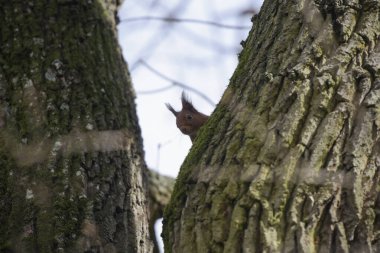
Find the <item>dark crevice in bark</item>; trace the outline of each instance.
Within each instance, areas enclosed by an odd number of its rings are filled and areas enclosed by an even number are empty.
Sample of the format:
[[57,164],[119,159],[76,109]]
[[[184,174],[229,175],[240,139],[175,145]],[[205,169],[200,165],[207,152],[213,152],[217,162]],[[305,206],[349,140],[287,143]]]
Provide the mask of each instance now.
[[[315,239],[319,241],[319,243],[316,243],[316,247],[318,252],[318,247],[321,239],[324,238],[325,232],[325,230],[330,231],[331,224],[332,218],[331,220],[331,216],[329,213],[335,198],[333,194],[330,198],[323,203],[324,207],[323,206],[322,212],[318,221],[317,224],[315,231],[316,231],[315,235]],[[327,246],[330,244],[325,243],[323,245]],[[331,238],[329,240],[331,243]]]
[[[338,237],[337,227],[335,226],[332,234],[331,243],[330,243],[331,245],[329,251],[329,253],[336,253],[338,248],[337,245],[339,244],[338,240],[337,236]],[[322,251],[321,253],[323,253]]]
[[[291,209],[293,204],[294,204],[295,194],[298,188],[298,184],[296,181],[291,188],[288,199],[287,199],[284,210],[284,231],[290,231],[290,227],[295,224],[290,224],[289,219]],[[282,244],[282,248],[281,252],[285,252],[286,248],[285,249],[285,244],[287,233],[283,233],[283,235],[281,239]],[[301,213],[300,220],[304,219]],[[303,207],[301,207],[301,210],[303,210]]]
[[[275,191],[275,187],[277,186],[276,181],[276,174],[274,170],[273,171],[273,167],[270,173],[271,174],[271,178],[268,194],[269,195],[265,196],[269,198],[267,199],[271,199],[274,195]],[[271,208],[272,212],[275,212],[276,209],[273,203],[272,204]],[[276,213],[272,213],[274,217],[275,214]]]
[[[374,204],[374,213],[375,215],[373,231],[374,231],[374,241],[372,242],[373,244],[378,243],[379,243],[380,239],[380,194],[377,194]],[[378,185],[379,183],[379,170],[377,170],[376,176],[377,180],[376,179]],[[375,183],[374,185],[376,185]]]
[[294,248],[294,253],[299,253],[299,248],[300,248],[299,244],[299,242],[300,244],[299,239],[297,235],[297,232],[294,232],[294,234],[293,238],[295,247]]
[[[324,159],[321,169],[326,169],[327,168],[330,161],[335,158],[336,152],[335,147],[336,149],[336,145],[339,145],[338,140],[339,142],[344,134],[345,126],[343,123],[341,130],[340,128],[340,131],[336,138],[327,152],[327,154]],[[343,151],[344,146],[341,146],[340,151],[339,149],[338,154],[341,154],[341,151]],[[326,170],[322,170],[324,171]]]
[[221,157],[219,162],[219,166],[222,166],[225,160],[227,151],[225,148],[222,152]]
[[308,217],[305,217],[305,216],[307,201],[308,201],[307,196],[304,196],[303,201],[302,199],[302,204],[301,204],[299,209],[300,211],[300,220],[305,221],[305,227],[307,227],[309,223],[308,220],[306,220],[304,219]]
[[[306,106],[305,112],[304,112],[302,117],[299,121],[298,125],[294,133],[294,136],[292,144],[293,146],[299,144],[304,145],[304,143],[301,143],[301,139],[304,128],[306,126],[307,118],[308,118],[310,114],[310,110],[311,106],[310,103],[306,103],[305,101],[305,108]],[[312,88],[310,92],[310,94],[306,97],[312,97]]]
[[[316,114],[312,115],[316,118],[317,118],[317,127],[316,125],[315,130],[311,135],[310,140],[313,140],[315,139],[315,137],[318,133],[318,132],[321,128],[320,126],[322,125],[324,117],[325,118],[327,114],[326,110],[321,113],[322,112],[318,112],[318,114]],[[310,142],[306,144],[307,150],[309,151],[308,154],[307,158],[309,161],[312,155],[313,155],[313,151],[312,147],[314,143],[311,141]]]
[[262,204],[258,201],[256,202],[258,206],[257,218],[255,222],[256,226],[256,235],[257,243],[255,243],[256,248],[256,252],[263,252],[263,251],[262,232],[260,226],[260,222],[262,218],[263,213],[263,209]]

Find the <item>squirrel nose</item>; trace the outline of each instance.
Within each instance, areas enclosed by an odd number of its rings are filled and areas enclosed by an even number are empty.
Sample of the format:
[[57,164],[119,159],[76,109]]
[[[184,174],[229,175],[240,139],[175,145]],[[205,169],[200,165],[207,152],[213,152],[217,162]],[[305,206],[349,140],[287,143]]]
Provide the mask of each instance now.
[[186,126],[184,126],[180,128],[181,132],[184,134],[189,134],[190,132],[190,128]]

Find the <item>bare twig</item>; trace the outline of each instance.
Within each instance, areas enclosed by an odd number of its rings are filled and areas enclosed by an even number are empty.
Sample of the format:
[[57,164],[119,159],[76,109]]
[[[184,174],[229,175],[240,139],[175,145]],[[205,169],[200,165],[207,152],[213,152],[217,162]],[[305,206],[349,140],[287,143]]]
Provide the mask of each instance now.
[[190,86],[183,83],[177,81],[163,74],[151,66],[143,60],[139,60],[140,63],[144,66],[150,71],[163,79],[168,81],[172,83],[172,85],[164,87],[159,89],[147,91],[139,91],[136,93],[143,94],[150,94],[160,92],[171,88],[176,86],[190,91],[196,94],[202,98],[210,104],[210,105],[215,106],[215,103],[207,96],[201,92],[196,89],[195,89]]
[[[156,49],[161,45],[173,30],[174,29],[168,29],[174,24],[170,23],[164,23],[161,27],[161,29],[158,29],[155,33],[147,43],[143,43],[145,44],[137,55],[144,55],[145,60],[146,59],[150,58],[153,54]],[[190,0],[182,0],[167,12],[167,16],[171,16],[180,14],[181,13],[186,10],[190,2]],[[135,62],[131,64],[130,69],[131,72],[137,67],[139,62]]]
[[193,23],[197,24],[214,26],[219,28],[230,29],[242,30],[246,30],[252,28],[249,26],[239,26],[223,24],[212,21],[202,20],[183,18],[165,17],[145,16],[140,16],[142,17],[137,17],[127,18],[120,20],[120,23],[127,22],[131,22],[144,21],[153,20],[166,22],[187,23]]
[[137,91],[138,94],[142,95],[146,95],[162,92],[175,87],[176,86],[172,84],[161,88],[151,90],[143,91]]

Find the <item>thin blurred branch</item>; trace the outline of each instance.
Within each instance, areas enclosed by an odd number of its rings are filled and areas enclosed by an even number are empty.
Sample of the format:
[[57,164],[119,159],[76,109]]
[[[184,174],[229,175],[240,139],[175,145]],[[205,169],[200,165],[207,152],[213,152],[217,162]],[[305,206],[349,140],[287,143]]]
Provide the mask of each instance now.
[[241,10],[239,14],[242,16],[252,16],[258,13],[258,10],[254,8],[248,8]]
[[161,88],[151,90],[143,91],[137,91],[138,94],[142,95],[146,95],[162,92],[170,89],[175,87],[176,86],[172,84]]
[[175,138],[173,136],[172,138],[165,140],[167,141],[159,142],[157,145],[157,150],[156,165],[155,169],[159,172],[160,164],[161,152],[161,148],[162,148],[172,143]]
[[246,30],[252,28],[249,26],[238,26],[223,24],[217,22],[204,20],[190,19],[184,18],[164,17],[146,16],[143,16],[139,17],[125,18],[120,20],[120,23],[127,22],[145,21],[152,20],[167,22],[186,23],[193,23],[197,24],[214,26],[219,28],[232,29],[242,30]]
[[[169,36],[169,34],[174,30],[169,28],[174,24],[170,23],[164,23],[161,27],[161,29],[159,29],[152,35],[150,40],[146,43],[145,44],[137,55],[143,55],[145,60],[146,59],[150,58],[157,49]],[[168,10],[166,15],[168,16],[179,15],[186,10],[190,2],[190,0],[181,0],[174,6]],[[135,62],[130,65],[130,71],[132,71],[137,67],[139,62]],[[119,21],[122,22],[123,18]]]
[[[176,30],[177,34],[181,36],[182,38],[191,42],[191,41],[195,44],[200,47],[204,47],[205,48],[211,52],[215,52],[217,54],[234,54],[238,53],[237,48],[233,48],[225,41],[220,40],[218,37],[215,37],[215,33],[211,36],[206,37],[204,33],[199,32],[192,29],[188,29],[188,27],[184,27],[184,28]],[[239,32],[241,32],[240,29]],[[239,46],[241,45],[236,45]]]
[[202,98],[210,104],[210,105],[215,106],[215,103],[207,96],[201,92],[196,89],[195,89],[190,86],[183,83],[177,81],[165,75],[154,68],[147,63],[143,60],[139,60],[139,64],[140,63],[150,71],[161,78],[168,81],[172,83],[170,86],[167,86],[159,89],[147,91],[139,91],[136,93],[141,94],[150,94],[160,92],[169,89],[173,87],[180,87],[186,90],[188,90],[196,94]]

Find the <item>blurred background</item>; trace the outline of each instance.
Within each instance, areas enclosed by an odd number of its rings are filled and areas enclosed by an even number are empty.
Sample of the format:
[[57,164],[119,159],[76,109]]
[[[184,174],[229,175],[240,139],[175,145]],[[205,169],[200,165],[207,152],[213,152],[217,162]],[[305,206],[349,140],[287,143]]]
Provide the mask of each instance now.
[[[128,64],[137,98],[137,110],[144,143],[145,159],[149,168],[169,176],[176,177],[181,165],[191,146],[190,138],[184,135],[177,129],[174,115],[165,107],[165,103],[169,103],[177,110],[181,110],[181,103],[180,99],[182,91],[186,92],[198,110],[207,115],[211,114],[222,95],[237,64],[237,55],[242,49],[240,42],[246,38],[252,25],[251,20],[252,16],[258,12],[263,0],[206,0],[140,0],[138,1],[125,1],[119,11],[120,22],[118,26],[119,40],[123,51],[123,55]],[[161,220],[156,223],[156,232],[160,239],[161,229]]]

